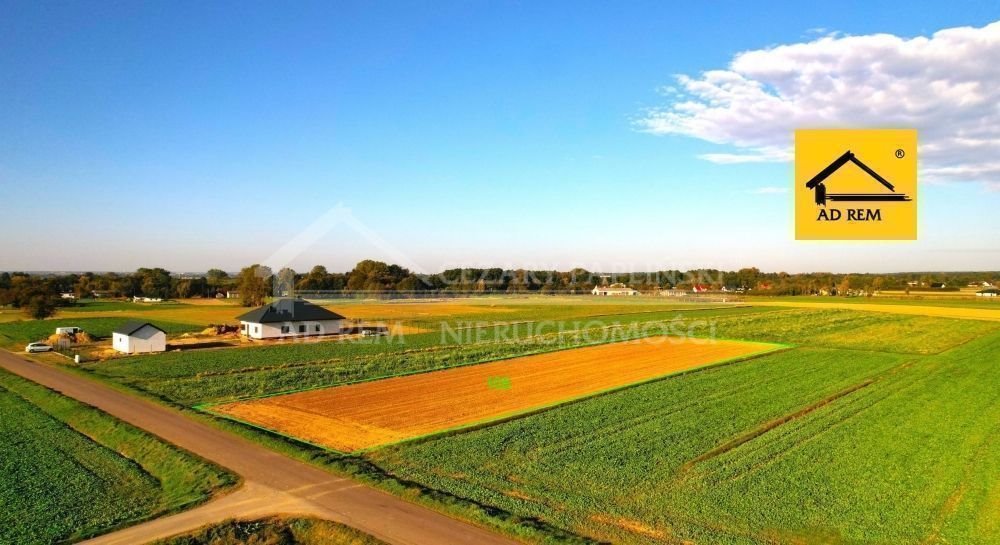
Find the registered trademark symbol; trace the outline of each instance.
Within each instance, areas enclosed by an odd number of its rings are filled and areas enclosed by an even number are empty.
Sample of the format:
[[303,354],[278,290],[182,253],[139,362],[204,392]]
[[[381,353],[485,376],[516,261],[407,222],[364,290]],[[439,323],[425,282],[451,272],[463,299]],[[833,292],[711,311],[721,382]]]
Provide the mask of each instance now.
[[902,149],[897,149],[896,151],[895,149],[895,154],[896,158],[901,159],[905,156],[905,151]]

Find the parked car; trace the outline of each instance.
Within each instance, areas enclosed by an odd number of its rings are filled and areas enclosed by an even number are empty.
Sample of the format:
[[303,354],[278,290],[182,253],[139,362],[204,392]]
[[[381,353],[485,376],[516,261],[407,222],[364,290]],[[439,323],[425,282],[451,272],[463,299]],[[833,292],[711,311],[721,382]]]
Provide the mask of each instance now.
[[45,343],[38,342],[34,343],[31,343],[26,346],[25,351],[29,353],[40,352],[45,352],[53,350],[52,346]]

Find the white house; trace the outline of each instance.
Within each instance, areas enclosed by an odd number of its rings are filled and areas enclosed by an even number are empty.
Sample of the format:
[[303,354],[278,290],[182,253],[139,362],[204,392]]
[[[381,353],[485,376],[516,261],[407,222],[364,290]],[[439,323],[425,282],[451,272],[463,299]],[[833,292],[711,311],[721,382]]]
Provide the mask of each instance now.
[[339,334],[344,327],[346,318],[336,313],[301,299],[281,299],[237,317],[241,323],[241,334],[254,339],[268,339],[289,337]]
[[624,284],[618,283],[607,286],[595,286],[592,291],[592,295],[607,296],[635,296],[640,293],[636,290],[628,287]]
[[128,321],[113,331],[113,348],[118,351],[129,354],[161,352],[166,351],[166,335],[165,331],[150,323],[141,321]]
[[1000,294],[1000,290],[993,288],[985,289],[977,292],[976,296],[983,297],[998,297]]

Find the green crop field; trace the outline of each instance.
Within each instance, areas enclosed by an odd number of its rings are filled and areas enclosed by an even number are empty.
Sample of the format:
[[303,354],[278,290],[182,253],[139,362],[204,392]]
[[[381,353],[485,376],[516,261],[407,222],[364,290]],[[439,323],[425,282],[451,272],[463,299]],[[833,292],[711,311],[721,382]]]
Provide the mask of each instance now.
[[[982,332],[978,338],[951,337],[953,347],[932,355],[908,354],[907,328],[888,328],[899,337],[870,351],[805,347],[653,383],[475,431],[390,448],[368,454],[372,462],[401,477],[526,518],[532,517],[585,536],[618,543],[952,543],[981,544],[1000,543],[1000,388],[1000,333]],[[822,328],[816,339],[827,342],[831,334]],[[771,314],[748,319],[777,318]]]
[[42,544],[76,539],[203,501],[218,489],[233,484],[233,477],[210,465],[116,419],[4,371],[0,371],[0,503],[0,543],[14,545]]
[[991,322],[844,310],[789,309],[778,312],[717,318],[716,335],[727,338],[776,342],[799,345],[924,354],[937,353],[1000,328],[1000,324]]
[[286,519],[278,518],[269,518],[260,520],[240,521],[227,521],[188,535],[157,541],[151,545],[343,545],[384,545],[384,542],[345,526],[332,522],[317,519],[301,518]]

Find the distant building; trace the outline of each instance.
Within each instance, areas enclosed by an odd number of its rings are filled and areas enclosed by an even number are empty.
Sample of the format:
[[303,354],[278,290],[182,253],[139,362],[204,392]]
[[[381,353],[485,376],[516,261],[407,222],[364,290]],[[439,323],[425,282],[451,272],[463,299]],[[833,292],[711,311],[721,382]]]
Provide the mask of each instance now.
[[996,288],[990,288],[978,291],[976,295],[980,297],[997,297],[1000,295],[1000,291]]
[[305,336],[313,336],[342,333],[347,318],[322,307],[301,299],[280,299],[272,303],[253,310],[238,317],[241,323],[241,334],[254,339],[268,339]]
[[935,289],[942,289],[947,287],[946,283],[940,282],[931,282],[930,284],[930,288]]
[[635,296],[640,293],[636,290],[628,287],[624,284],[618,283],[617,283],[606,286],[595,286],[591,292],[593,295],[604,296]]
[[76,298],[75,294],[71,292],[65,292],[60,294],[61,299],[68,300],[75,300]]
[[660,295],[674,297],[681,297],[687,295],[687,291],[675,288],[666,289],[660,290]]
[[164,330],[148,322],[138,321],[128,321],[113,331],[113,348],[118,351],[129,354],[162,352],[166,351],[166,334]]

